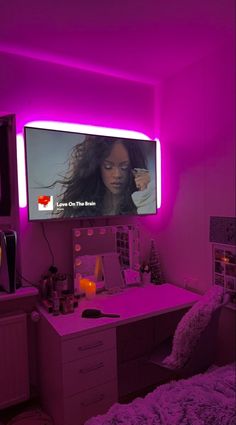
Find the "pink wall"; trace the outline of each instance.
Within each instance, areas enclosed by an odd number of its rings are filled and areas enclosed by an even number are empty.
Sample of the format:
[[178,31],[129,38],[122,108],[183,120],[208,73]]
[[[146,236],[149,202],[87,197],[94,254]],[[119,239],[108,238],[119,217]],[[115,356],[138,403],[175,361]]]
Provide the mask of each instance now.
[[[96,73],[82,71],[64,66],[55,65],[49,63],[7,54],[0,54],[1,65],[0,70],[0,110],[5,110],[16,114],[18,131],[28,121],[40,119],[65,121],[141,131],[149,136],[153,136],[154,128],[154,103],[155,99],[153,87],[151,86],[106,76]],[[38,280],[42,272],[46,271],[51,264],[51,258],[45,241],[42,235],[40,224],[36,223],[28,223],[25,212],[21,216],[21,231],[20,240],[21,244],[22,272],[23,276],[30,280]],[[62,272],[72,271],[71,238],[71,228],[79,224],[75,222],[73,225],[66,223],[53,223],[44,225],[55,255],[55,261]]]
[[222,216],[235,216],[235,65],[234,61],[235,53],[234,46],[228,45],[201,61],[190,66],[163,83],[160,109],[161,113],[160,121],[161,125],[160,137],[162,142],[163,180],[163,203],[158,220],[149,221],[151,231],[156,230],[158,243],[166,277],[169,281],[181,285],[186,283],[203,291],[211,284],[211,245],[209,241],[209,215]]
[[2,53],[0,54],[1,64],[0,70],[1,92],[0,105],[1,109],[16,112],[18,127],[22,126],[25,121],[36,119],[52,119],[122,128],[139,130],[149,134],[153,129],[153,110],[154,100],[152,86],[146,85],[93,73],[45,62]]
[[[162,207],[158,216],[139,220],[142,229],[157,240],[167,280],[179,284],[187,283],[202,290],[209,286],[211,279],[211,246],[209,242],[209,215],[231,216],[235,214],[234,156],[235,152],[234,99],[234,53],[233,46],[228,46],[166,80],[161,84],[155,87],[48,63],[1,53],[0,82],[0,109],[16,113],[18,129],[27,121],[39,119],[59,120],[123,128],[141,131],[152,137],[160,134],[162,146],[163,180],[163,196]],[[22,215],[21,228],[23,232],[21,236],[23,275],[29,279],[36,279],[50,266],[51,259],[39,223],[28,223],[26,216]],[[71,228],[75,225],[52,223],[46,225],[46,231],[55,254],[55,261],[63,271],[71,271]],[[145,252],[149,247],[148,241],[143,238]],[[110,220],[108,224],[114,224],[115,220]]]

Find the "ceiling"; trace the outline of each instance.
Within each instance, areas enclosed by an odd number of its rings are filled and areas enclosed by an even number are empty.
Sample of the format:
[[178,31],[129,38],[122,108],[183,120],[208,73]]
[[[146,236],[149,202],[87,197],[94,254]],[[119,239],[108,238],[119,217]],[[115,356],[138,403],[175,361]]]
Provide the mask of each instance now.
[[0,51],[54,62],[78,68],[148,83],[155,83],[186,66],[197,61],[222,45],[234,41],[235,29],[235,0],[229,0],[47,0],[0,0]]

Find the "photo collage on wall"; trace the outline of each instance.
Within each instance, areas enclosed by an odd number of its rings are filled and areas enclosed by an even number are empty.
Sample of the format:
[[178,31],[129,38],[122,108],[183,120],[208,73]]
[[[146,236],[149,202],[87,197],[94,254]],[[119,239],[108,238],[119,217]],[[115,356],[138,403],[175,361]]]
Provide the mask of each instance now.
[[140,264],[140,242],[139,227],[131,225],[125,226],[117,226],[116,239],[116,246],[120,259],[121,267],[124,269],[128,269],[139,270]]
[[225,245],[219,244],[213,244],[213,283],[220,286],[224,287],[227,292],[230,293],[231,299],[230,305],[236,309],[236,246]]

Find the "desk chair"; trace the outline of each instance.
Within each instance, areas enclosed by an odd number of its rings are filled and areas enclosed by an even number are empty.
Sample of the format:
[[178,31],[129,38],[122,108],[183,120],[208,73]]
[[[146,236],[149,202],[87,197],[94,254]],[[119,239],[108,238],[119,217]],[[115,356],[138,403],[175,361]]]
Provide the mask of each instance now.
[[201,332],[200,336],[196,342],[192,352],[186,363],[180,367],[169,366],[164,363],[165,358],[170,355],[172,351],[173,341],[174,337],[173,336],[165,340],[156,349],[151,355],[149,359],[149,362],[163,369],[167,372],[171,374],[172,379],[177,379],[186,378],[198,373],[204,372],[214,362],[217,345],[218,326],[221,309],[229,300],[229,295],[225,294],[222,301],[211,314],[211,317],[205,329]]

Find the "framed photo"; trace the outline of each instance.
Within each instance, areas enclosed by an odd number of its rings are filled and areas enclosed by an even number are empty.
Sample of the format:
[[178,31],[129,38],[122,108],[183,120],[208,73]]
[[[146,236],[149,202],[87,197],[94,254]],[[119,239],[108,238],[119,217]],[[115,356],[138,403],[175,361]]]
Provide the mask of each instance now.
[[234,291],[235,290],[236,292],[236,278],[227,276],[225,279],[225,285],[226,289],[228,289],[232,291]]
[[224,276],[219,275],[215,274],[215,277],[214,282],[216,285],[220,285],[220,286],[224,287]]
[[222,263],[218,261],[215,261],[215,273],[220,274],[224,274],[224,265],[222,265]]
[[228,263],[227,265],[226,263],[225,269],[225,273],[226,275],[236,277],[236,264],[232,264]]

